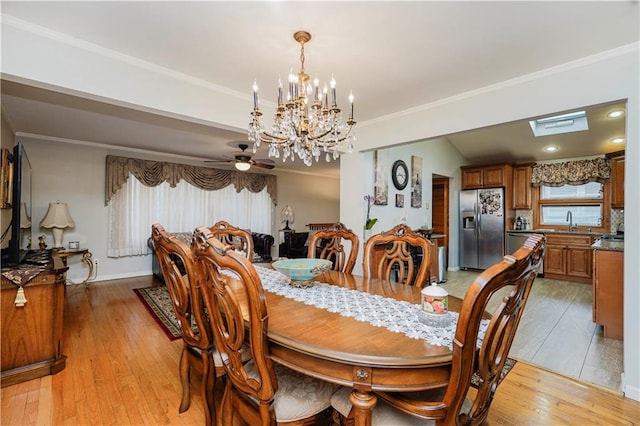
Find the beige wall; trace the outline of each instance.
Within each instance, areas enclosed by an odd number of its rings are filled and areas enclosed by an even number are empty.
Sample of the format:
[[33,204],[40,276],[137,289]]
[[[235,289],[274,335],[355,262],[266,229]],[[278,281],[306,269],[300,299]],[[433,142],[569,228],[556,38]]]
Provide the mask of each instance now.
[[[5,116],[4,111],[1,115],[0,138],[0,147],[12,151],[14,144],[14,134]],[[0,220],[0,232],[4,232],[5,228],[10,224],[12,211],[11,209],[1,209]],[[11,237],[10,232],[3,241],[1,241],[0,247],[4,248],[8,247],[8,244]]]
[[307,231],[306,223],[335,222],[339,220],[340,187],[339,177],[329,178],[314,175],[286,172],[278,173],[278,204],[275,214],[275,221],[278,230],[283,227],[281,220],[281,211],[286,205],[290,205],[293,210],[295,218],[291,228],[299,232]]
[[[90,249],[94,258],[99,260],[96,281],[151,274],[151,256],[134,256],[116,259],[106,257],[107,237],[107,209],[104,204],[105,160],[107,154],[163,161],[198,164],[181,158],[153,153],[130,152],[80,143],[67,143],[48,140],[17,138],[25,144],[33,169],[33,218],[36,223],[40,221],[46,212],[49,203],[59,200],[69,204],[70,212],[76,223],[75,228],[65,231],[64,241],[79,241],[81,246]],[[311,221],[328,220],[338,220],[339,180],[315,176],[286,173],[279,173],[278,178],[279,203],[275,210],[272,236],[277,239],[281,207],[288,203],[296,210],[297,223],[303,225]],[[78,259],[70,259],[68,277],[75,282],[80,281],[86,277],[87,269]],[[50,246],[53,239],[50,230],[34,227],[33,241],[37,241],[37,236],[44,234]],[[277,243],[272,254],[277,257]]]

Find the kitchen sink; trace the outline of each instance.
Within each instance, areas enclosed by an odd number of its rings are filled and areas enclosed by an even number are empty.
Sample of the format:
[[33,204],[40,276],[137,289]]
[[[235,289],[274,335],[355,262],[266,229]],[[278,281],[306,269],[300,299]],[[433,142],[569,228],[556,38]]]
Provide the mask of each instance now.
[[620,241],[624,241],[624,234],[605,234],[601,236],[602,241],[603,240],[609,240]]

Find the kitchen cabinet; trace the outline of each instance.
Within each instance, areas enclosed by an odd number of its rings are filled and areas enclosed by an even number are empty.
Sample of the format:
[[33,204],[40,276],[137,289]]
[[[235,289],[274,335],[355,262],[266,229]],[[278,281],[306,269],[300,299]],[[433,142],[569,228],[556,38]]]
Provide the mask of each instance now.
[[611,188],[611,208],[624,208],[624,180],[625,158],[625,151],[619,151],[617,152],[608,154],[607,156],[611,161],[611,178],[610,182]]
[[[24,284],[22,288],[26,302],[20,303],[19,288],[3,274],[1,284],[1,370],[0,375],[1,387],[8,386],[59,372],[65,368],[67,358],[62,352],[63,318],[66,278],[66,268],[59,257],[55,257],[39,274]],[[2,272],[12,272],[10,269]]]
[[593,250],[593,262],[594,266],[593,283],[593,322],[604,326],[604,337],[623,340],[623,266],[624,251]]
[[591,235],[579,235],[560,233],[556,234],[552,233],[545,233],[547,239],[544,262],[544,276],[547,278],[584,283],[591,283],[592,279],[592,261],[591,246],[593,239]]
[[532,164],[514,165],[513,172],[513,186],[512,209],[521,209],[530,210],[532,207],[532,191],[531,182]]
[[461,167],[462,181],[462,189],[492,188],[495,187],[510,187],[511,185],[513,169],[511,165],[507,164],[501,164],[499,165],[475,166],[465,166]]

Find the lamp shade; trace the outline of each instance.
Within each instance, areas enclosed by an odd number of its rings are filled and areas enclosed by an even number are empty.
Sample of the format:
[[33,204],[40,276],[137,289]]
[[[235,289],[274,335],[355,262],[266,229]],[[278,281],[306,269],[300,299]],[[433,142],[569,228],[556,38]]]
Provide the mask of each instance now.
[[20,208],[20,228],[23,229],[30,228],[31,226],[31,219],[28,214],[26,204],[25,202],[22,202]]
[[45,216],[41,221],[40,226],[46,228],[60,228],[62,229],[71,227],[75,227],[75,223],[70,214],[67,203],[50,203],[48,210]]

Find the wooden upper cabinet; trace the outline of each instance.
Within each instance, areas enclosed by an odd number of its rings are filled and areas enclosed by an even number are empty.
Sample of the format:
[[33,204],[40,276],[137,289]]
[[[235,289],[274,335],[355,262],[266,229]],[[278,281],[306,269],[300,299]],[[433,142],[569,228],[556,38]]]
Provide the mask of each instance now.
[[483,184],[483,167],[462,167],[462,189],[482,188]]
[[624,179],[625,157],[625,151],[620,151],[606,155],[611,161],[611,208],[624,208]]
[[465,166],[461,167],[462,181],[462,189],[490,188],[495,187],[509,187],[512,177],[512,166],[507,164],[502,164],[500,165],[476,166]]
[[512,209],[525,209],[529,210],[532,209],[532,198],[531,175],[532,171],[530,163],[525,165],[518,165],[513,168],[513,186]]

